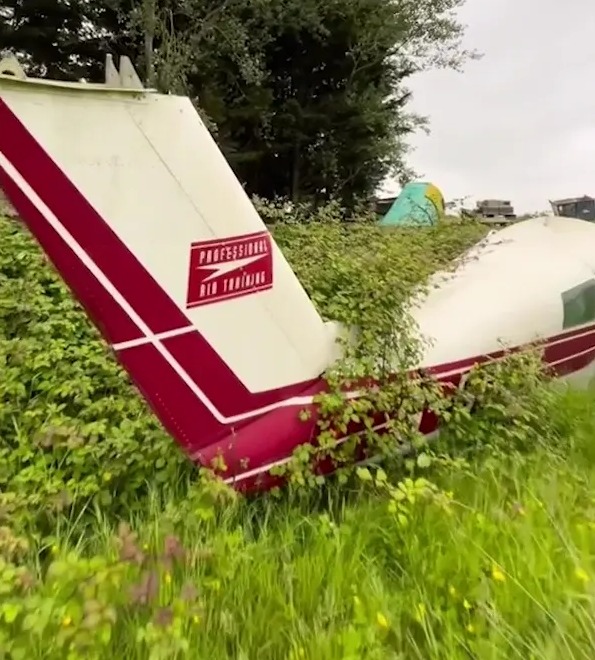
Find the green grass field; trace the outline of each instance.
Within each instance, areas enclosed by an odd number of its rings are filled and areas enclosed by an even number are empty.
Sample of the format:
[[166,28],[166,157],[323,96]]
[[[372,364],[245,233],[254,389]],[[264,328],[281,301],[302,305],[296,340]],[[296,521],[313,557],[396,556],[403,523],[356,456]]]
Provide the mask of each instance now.
[[[240,660],[473,659],[592,659],[595,634],[595,393],[559,391],[531,367],[512,366],[503,373],[500,391],[487,397],[475,418],[454,414],[438,444],[407,460],[387,458],[381,466],[353,469],[340,483],[334,477],[315,488],[295,488],[249,500],[238,497],[217,482],[199,474],[175,449],[29,237],[12,221],[0,220],[0,631],[0,657],[13,660],[98,658]],[[479,238],[485,230],[465,223],[425,230],[382,232],[371,226],[344,227],[329,223],[275,227],[276,238],[322,313],[345,322],[359,322],[386,331],[389,317],[416,285]]]

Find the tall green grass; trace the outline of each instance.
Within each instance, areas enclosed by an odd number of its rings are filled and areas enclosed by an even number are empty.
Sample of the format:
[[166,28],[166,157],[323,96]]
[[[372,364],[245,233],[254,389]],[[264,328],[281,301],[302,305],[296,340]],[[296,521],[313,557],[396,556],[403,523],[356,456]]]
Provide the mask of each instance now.
[[[331,483],[318,493],[218,502],[217,493],[191,492],[182,499],[174,490],[154,490],[145,502],[145,510],[131,514],[127,521],[138,534],[137,547],[149,555],[155,552],[155,578],[159,588],[152,606],[138,604],[128,590],[140,577],[133,563],[117,578],[118,524],[95,509],[82,520],[60,520],[51,554],[58,570],[56,579],[37,566],[37,596],[52,599],[56,635],[81,625],[88,598],[103,602],[111,592],[115,619],[103,644],[93,635],[90,657],[148,657],[309,659],[402,658],[592,658],[595,635],[595,460],[594,394],[570,392],[554,396],[547,433],[532,451],[506,454],[488,449],[465,461],[436,461],[426,474],[447,498],[410,498],[408,525],[399,525],[383,488],[365,480],[347,490]],[[27,658],[62,657],[57,643],[42,632],[23,638]],[[169,566],[160,549],[168,535],[186,549],[186,556]],[[100,573],[104,596],[76,596],[77,585]],[[176,597],[190,583],[197,590],[186,605]],[[96,557],[88,566],[82,557]],[[159,616],[169,624],[160,628]]]

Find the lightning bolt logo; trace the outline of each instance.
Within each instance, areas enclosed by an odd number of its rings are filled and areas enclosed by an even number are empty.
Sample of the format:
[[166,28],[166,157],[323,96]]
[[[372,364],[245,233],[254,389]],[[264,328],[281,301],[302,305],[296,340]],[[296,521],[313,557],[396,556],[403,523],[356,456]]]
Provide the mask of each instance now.
[[272,239],[267,229],[255,233],[221,239],[199,241],[191,244],[186,305],[188,309],[219,302],[227,301],[241,297],[266,291],[273,288]]
[[206,282],[244,267],[264,258],[266,254],[261,254],[255,256],[238,259],[217,264],[201,265],[195,267],[200,270],[211,270],[213,272],[201,281]]

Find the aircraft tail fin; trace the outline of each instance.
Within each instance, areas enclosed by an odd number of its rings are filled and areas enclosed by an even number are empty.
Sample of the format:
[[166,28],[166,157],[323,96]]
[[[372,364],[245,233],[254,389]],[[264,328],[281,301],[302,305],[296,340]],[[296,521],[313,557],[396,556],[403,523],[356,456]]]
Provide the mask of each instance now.
[[[267,229],[189,99],[143,89],[131,64],[124,59],[118,71],[108,58],[105,84],[69,83],[32,79],[1,66],[0,72],[0,185],[169,431],[193,457],[235,437],[251,421],[283,408],[297,418],[295,406],[303,404],[320,385],[320,375],[336,355],[335,332],[323,321]],[[288,418],[271,417],[270,438],[254,439],[273,448],[260,459],[271,460],[288,449],[275,433],[287,434]]]

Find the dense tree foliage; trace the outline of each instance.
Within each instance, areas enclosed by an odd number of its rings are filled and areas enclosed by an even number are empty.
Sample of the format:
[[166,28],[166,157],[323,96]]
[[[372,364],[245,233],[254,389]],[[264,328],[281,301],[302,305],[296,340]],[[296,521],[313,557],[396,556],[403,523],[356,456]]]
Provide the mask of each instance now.
[[286,196],[295,199],[318,201],[336,197],[350,205],[358,197],[369,196],[388,175],[399,175],[406,171],[404,138],[424,120],[407,111],[409,95],[404,83],[412,74],[433,66],[458,67],[471,55],[459,45],[463,30],[453,13],[465,0],[5,0],[0,7],[0,46],[19,54],[31,73],[63,79],[100,79],[105,51],[131,56],[146,83],[163,91],[186,93],[194,99],[236,172],[249,191],[264,197]]

